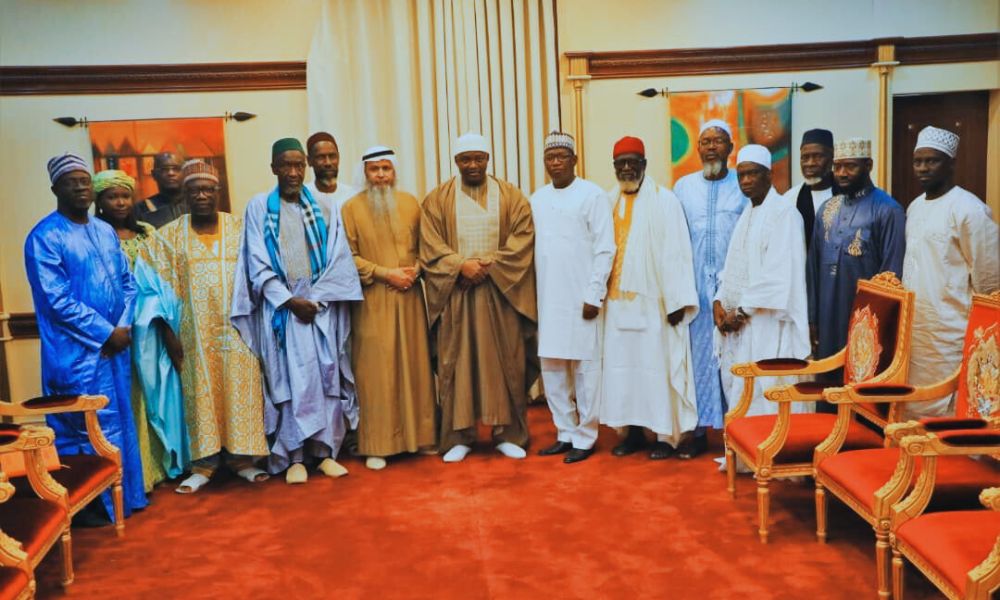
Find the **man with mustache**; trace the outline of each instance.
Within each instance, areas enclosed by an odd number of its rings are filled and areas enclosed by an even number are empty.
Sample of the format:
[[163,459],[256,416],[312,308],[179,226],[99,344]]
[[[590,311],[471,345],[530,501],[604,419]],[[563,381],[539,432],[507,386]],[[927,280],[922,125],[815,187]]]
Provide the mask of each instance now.
[[[771,154],[764,146],[752,144],[740,149],[737,160],[737,175],[741,191],[750,201],[737,223],[720,277],[722,282],[713,303],[713,319],[716,329],[715,347],[719,353],[723,384],[728,398],[735,404],[743,392],[744,380],[731,374],[730,369],[734,364],[773,358],[805,358],[810,353],[805,282],[805,249],[802,220],[795,206],[784,200],[771,185]],[[767,388],[786,382],[778,378],[756,378],[748,416],[777,413],[778,405],[765,399],[763,393]]]
[[[822,204],[817,214],[807,258],[807,285],[809,297],[809,320],[815,359],[825,358],[841,350],[846,344],[851,309],[858,279],[867,279],[887,270],[901,276],[905,244],[905,214],[901,206],[890,196],[871,182],[870,174],[873,166],[870,140],[853,138],[836,142],[834,148],[833,174],[839,193]],[[824,381],[843,380],[840,369],[833,373],[822,375]]]
[[329,133],[322,131],[313,134],[307,140],[306,147],[308,164],[313,169],[314,180],[306,185],[315,199],[331,206],[339,213],[345,202],[357,194],[359,190],[348,184],[338,180],[340,159],[339,148],[335,138]]
[[[913,168],[924,192],[908,206],[906,224],[906,250],[902,280],[905,286],[914,292],[916,297],[908,384],[927,385],[947,378],[961,362],[966,325],[973,293],[988,294],[1000,288],[1000,234],[989,207],[973,194],[954,183],[954,169],[960,138],[948,130],[928,126],[919,133],[913,156]],[[952,414],[950,395],[937,401],[904,405],[904,412],[908,419]]]
[[363,300],[357,271],[335,207],[316,199],[303,184],[307,166],[304,148],[296,138],[284,138],[273,143],[271,169],[277,180],[276,187],[251,199],[246,209],[242,247],[235,277],[231,321],[262,364],[265,374],[265,426],[270,442],[269,470],[274,473],[286,470],[286,483],[305,483],[308,477],[305,463],[313,463],[324,476],[339,477],[348,473],[336,460],[346,432],[346,422],[355,428],[358,416],[356,393],[347,350],[347,341],[350,330],[349,302]]
[[406,452],[433,451],[436,439],[435,424],[436,403],[428,337],[425,302],[419,279],[421,274],[417,259],[419,239],[420,205],[413,196],[396,188],[396,153],[383,145],[367,149],[362,158],[365,189],[344,204],[342,214],[344,228],[360,278],[365,302],[352,304],[352,364],[357,375],[357,390],[359,405],[358,452],[366,457],[366,467],[378,471],[386,466],[386,457]]
[[712,316],[712,302],[718,288],[718,274],[722,269],[735,225],[748,201],[739,188],[735,172],[728,168],[728,159],[733,149],[730,126],[724,121],[713,118],[701,127],[697,148],[703,167],[702,172],[689,174],[678,181],[674,190],[683,207],[687,218],[693,252],[695,278],[699,299],[699,310],[690,327],[694,360],[698,410],[698,426],[695,430],[695,437],[678,452],[678,458],[691,458],[707,449],[706,428],[722,428],[727,402],[722,390],[719,365],[712,347],[714,326]]
[[800,149],[800,168],[804,179],[803,183],[788,190],[783,196],[795,204],[803,220],[807,249],[810,242],[816,214],[822,203],[834,195],[835,185],[832,171],[833,151],[833,133],[824,129],[810,129],[803,134]]
[[[109,404],[97,413],[101,427],[107,439],[121,450],[125,516],[147,505],[137,435],[130,404],[131,384],[130,346],[136,287],[114,228],[102,220],[90,217],[89,210],[94,198],[90,168],[83,158],[68,152],[47,161],[52,191],[57,200],[57,208],[37,224],[28,235],[24,247],[25,266],[37,318],[41,348],[42,391],[47,395],[101,394],[109,397]],[[95,454],[80,413],[64,413],[46,416],[47,423],[56,433],[56,446],[60,455]],[[114,516],[110,493],[100,497],[107,516]]]
[[423,202],[420,226],[420,264],[425,280],[429,320],[436,351],[441,414],[439,440],[445,463],[463,461],[477,438],[477,422],[491,426],[496,449],[508,458],[524,459],[529,439],[526,417],[527,392],[537,373],[528,370],[536,367],[535,332],[537,319],[533,259],[534,231],[529,202],[514,185],[487,175],[491,147],[483,136],[468,132],[456,140],[453,155],[459,175],[433,189]]
[[698,297],[694,277],[690,240],[682,206],[675,196],[647,175],[644,145],[640,139],[627,136],[618,141],[613,148],[613,163],[619,186],[608,191],[607,200],[613,208],[613,222],[616,251],[609,281],[604,313],[600,423],[625,430],[624,440],[611,451],[617,457],[627,456],[647,446],[644,428],[650,429],[657,437],[648,458],[655,460],[668,458],[679,448],[689,444],[698,420],[689,329],[689,324],[698,312]]

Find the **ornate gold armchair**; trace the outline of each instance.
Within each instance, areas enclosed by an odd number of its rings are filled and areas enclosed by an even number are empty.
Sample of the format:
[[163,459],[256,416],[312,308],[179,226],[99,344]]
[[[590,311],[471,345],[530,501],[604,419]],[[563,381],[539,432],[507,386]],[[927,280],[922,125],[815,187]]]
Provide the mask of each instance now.
[[884,272],[868,280],[859,281],[853,306],[846,347],[834,355],[820,360],[774,359],[734,365],[731,370],[733,374],[744,378],[744,390],[739,402],[726,414],[724,435],[727,461],[727,486],[731,495],[735,495],[736,458],[741,459],[756,475],[760,541],[764,543],[768,541],[769,485],[772,478],[813,475],[813,452],[823,443],[825,452],[882,447],[883,437],[852,417],[856,414],[880,428],[896,418],[896,409],[883,414],[875,405],[849,404],[835,415],[822,413],[791,414],[792,403],[820,401],[829,384],[819,381],[808,381],[771,388],[765,391],[765,397],[778,404],[778,414],[746,417],[751,403],[755,377],[814,376],[844,368],[844,385],[865,381],[888,383],[905,382],[909,362],[910,330],[912,319],[913,293],[905,290],[892,272]]
[[105,407],[109,401],[106,396],[95,395],[65,396],[48,396],[31,399],[20,404],[0,403],[0,416],[19,417],[37,417],[49,414],[72,412],[83,412],[89,439],[97,454],[93,455],[83,454],[59,456],[62,468],[52,471],[51,476],[67,490],[70,515],[73,516],[107,489],[112,488],[115,530],[119,536],[124,535],[124,512],[121,457],[119,449],[110,443],[102,432],[97,415],[98,410]]
[[27,595],[33,594],[34,584],[31,572],[48,553],[57,541],[61,541],[63,564],[63,585],[72,584],[73,574],[70,522],[66,490],[52,479],[42,462],[41,449],[54,443],[54,431],[42,426],[2,424],[0,428],[0,455],[23,452],[27,469],[27,482],[35,495],[25,496],[17,495],[5,472],[0,469],[0,564],[27,571],[30,591]]
[[[906,403],[934,400],[956,392],[956,416],[890,424],[885,431],[891,447],[839,452],[835,443],[824,443],[816,451],[814,458],[816,493],[817,537],[822,543],[827,537],[827,513],[826,496],[829,491],[874,527],[876,539],[876,561],[880,597],[890,597],[889,545],[891,509],[911,488],[914,475],[921,470],[921,461],[902,456],[897,444],[906,436],[963,429],[981,429],[1000,422],[1000,402],[997,395],[1000,383],[997,347],[1000,342],[1000,292],[990,296],[975,295],[967,329],[962,363],[953,375],[941,382],[921,388],[900,384],[865,383],[827,390],[823,397],[844,412],[850,411],[851,406],[873,403],[890,405],[899,411]],[[936,489],[928,508],[933,511],[954,510],[977,506],[977,496],[984,487],[1000,485],[1000,472],[992,462],[974,460],[964,455],[946,455],[937,460]]]
[[944,458],[994,454],[1000,451],[1000,430],[992,429],[959,430],[904,437],[901,442],[905,457],[912,464],[920,457],[924,463],[921,473],[909,495],[892,507],[891,527],[892,565],[892,590],[895,600],[902,600],[904,595],[904,557],[922,572],[948,599],[987,600],[1000,584],[1000,488],[992,487],[981,493],[980,500],[989,510],[968,510],[924,513],[937,492],[935,481],[940,471],[941,462]]

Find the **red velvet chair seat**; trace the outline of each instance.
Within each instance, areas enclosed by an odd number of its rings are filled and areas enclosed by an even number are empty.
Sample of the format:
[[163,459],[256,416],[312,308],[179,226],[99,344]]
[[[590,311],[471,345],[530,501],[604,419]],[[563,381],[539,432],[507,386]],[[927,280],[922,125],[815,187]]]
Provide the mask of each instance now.
[[[822,413],[792,414],[788,437],[783,447],[775,457],[774,464],[811,463],[815,448],[832,432],[837,415]],[[777,415],[762,415],[734,420],[726,429],[730,442],[750,455],[755,461],[759,460],[757,446],[769,436],[774,427]],[[883,442],[882,437],[875,432],[852,420],[849,429],[847,439],[843,447],[843,451],[868,448],[881,447]]]
[[50,473],[56,481],[67,488],[68,501],[71,508],[77,506],[83,497],[93,490],[97,485],[115,476],[117,468],[114,462],[107,458],[95,455],[80,454],[59,457],[63,467]]
[[54,503],[36,498],[25,498],[13,497],[0,505],[0,530],[21,543],[25,552],[33,559],[37,558],[47,543],[59,537],[64,526],[65,511]]
[[0,600],[15,600],[26,589],[29,583],[29,579],[26,573],[20,569],[4,566],[0,566]]
[[[864,506],[870,513],[874,513],[874,493],[891,479],[899,458],[899,448],[877,448],[833,455],[821,462],[817,469]],[[953,510],[978,506],[978,496],[983,488],[1000,485],[1000,470],[993,461],[971,459],[965,456],[943,456],[938,458],[935,488],[928,511]]]
[[1000,534],[1000,513],[986,510],[928,513],[905,523],[895,532],[897,540],[913,549],[956,589],[964,594],[967,575],[971,569],[986,559]]

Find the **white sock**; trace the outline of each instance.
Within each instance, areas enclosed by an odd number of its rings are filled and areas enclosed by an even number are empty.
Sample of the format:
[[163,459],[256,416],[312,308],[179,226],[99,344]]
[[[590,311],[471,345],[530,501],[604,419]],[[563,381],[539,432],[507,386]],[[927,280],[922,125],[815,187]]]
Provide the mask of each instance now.
[[454,446],[444,455],[442,459],[444,462],[453,463],[462,461],[472,449],[468,446],[460,444]]
[[509,442],[502,442],[496,446],[496,449],[507,457],[514,459],[524,459],[526,456],[526,451],[521,447]]

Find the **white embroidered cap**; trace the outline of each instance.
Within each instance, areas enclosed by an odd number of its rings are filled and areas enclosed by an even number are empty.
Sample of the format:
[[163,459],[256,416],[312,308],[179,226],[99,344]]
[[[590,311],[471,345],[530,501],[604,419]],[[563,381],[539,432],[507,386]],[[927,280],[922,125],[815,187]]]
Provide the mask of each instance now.
[[860,138],[851,138],[849,139],[836,141],[834,145],[834,160],[845,159],[871,159],[871,140]]
[[952,158],[956,157],[960,138],[958,135],[950,131],[932,126],[927,126],[919,132],[916,145],[914,150],[922,148],[929,148],[943,152]]
[[713,119],[703,123],[699,131],[699,138],[708,128],[718,128],[725,132],[732,139],[732,133],[730,125],[726,121],[719,119]]
[[454,148],[453,156],[457,156],[466,152],[482,152],[487,154],[491,153],[490,145],[486,138],[478,133],[472,132],[467,132],[456,140]]
[[756,144],[750,144],[740,149],[737,158],[737,165],[744,162],[752,162],[760,165],[770,170],[772,165],[772,159],[770,151],[764,146]]
[[575,142],[573,137],[566,133],[558,131],[551,131],[545,139],[544,148],[545,151],[554,148],[565,148],[575,155]]

